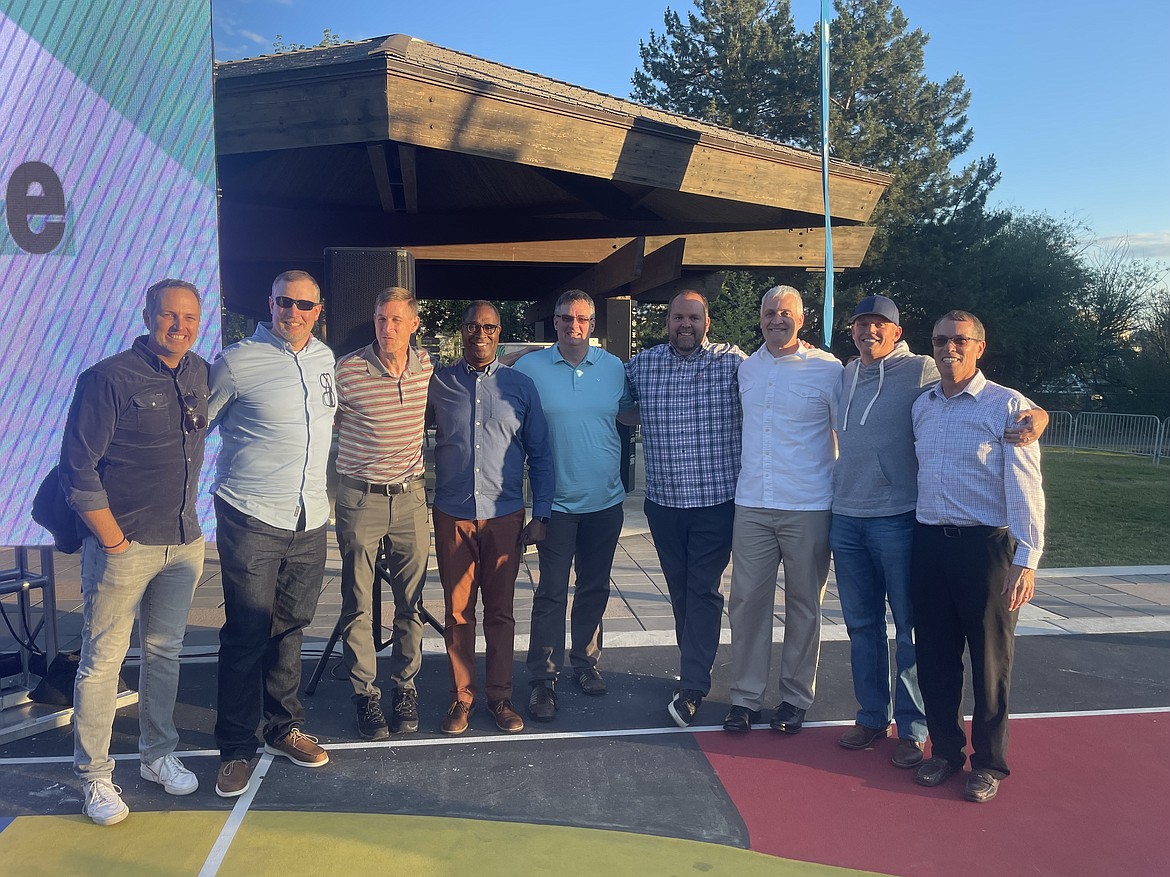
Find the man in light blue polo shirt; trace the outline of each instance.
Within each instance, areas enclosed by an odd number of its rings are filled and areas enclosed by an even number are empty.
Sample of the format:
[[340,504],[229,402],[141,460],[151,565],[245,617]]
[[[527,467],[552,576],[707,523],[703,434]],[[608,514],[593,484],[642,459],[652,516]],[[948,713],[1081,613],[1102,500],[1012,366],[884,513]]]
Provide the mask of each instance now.
[[529,717],[537,721],[552,721],[558,708],[555,685],[564,662],[569,575],[575,559],[577,574],[571,618],[570,664],[576,683],[586,695],[603,695],[607,686],[597,667],[602,648],[602,618],[609,598],[612,561],[623,522],[624,489],[619,475],[620,443],[616,427],[616,413],[632,407],[621,360],[589,342],[595,320],[595,305],[587,293],[573,289],[558,298],[553,317],[559,343],[554,346],[522,357],[514,367],[535,382],[549,428],[555,474],[555,494],[546,536],[539,546],[539,583],[534,597],[527,662],[532,688],[528,706]]

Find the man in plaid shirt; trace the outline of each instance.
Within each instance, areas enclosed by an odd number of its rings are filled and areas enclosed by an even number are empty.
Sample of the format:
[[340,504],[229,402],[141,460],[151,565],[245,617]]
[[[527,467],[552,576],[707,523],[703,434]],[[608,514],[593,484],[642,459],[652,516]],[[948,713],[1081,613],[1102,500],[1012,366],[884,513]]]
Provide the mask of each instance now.
[[710,687],[712,667],[719,641],[723,600],[719,584],[730,557],[735,490],[740,466],[742,420],[737,379],[738,366],[747,357],[736,345],[707,343],[706,335],[710,325],[707,300],[700,293],[687,289],[671,299],[667,320],[668,342],[637,354],[625,366],[633,398],[638,401],[646,472],[645,512],[670,594],[680,655],[680,683],[667,710],[680,727],[689,727]]

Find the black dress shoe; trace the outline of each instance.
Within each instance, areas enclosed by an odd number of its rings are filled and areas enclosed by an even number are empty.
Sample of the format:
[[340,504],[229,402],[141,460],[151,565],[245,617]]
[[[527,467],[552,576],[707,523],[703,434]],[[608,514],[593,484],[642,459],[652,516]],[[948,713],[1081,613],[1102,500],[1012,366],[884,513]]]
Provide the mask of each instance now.
[[806,711],[787,702],[782,702],[776,709],[770,725],[773,730],[788,734],[795,734],[801,732]]
[[922,762],[917,768],[915,776],[915,783],[927,787],[934,787],[939,786],[960,770],[961,764],[956,766],[944,758],[935,756]]
[[759,722],[761,715],[760,711],[751,710],[743,706],[733,705],[724,720],[723,729],[728,732],[743,733],[749,732],[753,723]]

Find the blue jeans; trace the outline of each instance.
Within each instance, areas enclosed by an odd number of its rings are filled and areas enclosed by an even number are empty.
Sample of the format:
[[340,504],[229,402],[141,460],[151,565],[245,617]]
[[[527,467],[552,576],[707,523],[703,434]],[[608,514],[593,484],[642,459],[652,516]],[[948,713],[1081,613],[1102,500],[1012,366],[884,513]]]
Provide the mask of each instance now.
[[256,732],[263,716],[265,741],[272,743],[303,723],[304,711],[298,695],[301,673],[301,649],[304,629],[313,619],[322,586],[325,560],[327,524],[308,532],[275,528],[234,508],[217,496],[215,502],[218,526],[217,537],[225,602],[225,624],[221,630],[218,675],[218,711],[214,734],[223,761],[253,758],[259,743]]
[[735,508],[733,499],[715,506],[692,508],[677,508],[659,505],[647,499],[644,504],[645,513],[667,585],[675,621],[676,640],[680,650],[680,688],[698,691],[704,698],[710,692],[711,672],[719,644],[724,601],[720,588],[721,579],[730,559]]
[[[926,740],[927,728],[917,671],[910,583],[911,558],[915,524],[914,511],[899,515],[865,518],[833,514],[830,536],[837,585],[844,619],[851,642],[851,662],[855,695],[860,707],[855,720],[866,727],[883,728],[895,720],[900,738],[918,741]],[[896,684],[891,694],[891,674],[886,622],[887,599],[894,620],[896,635]]]
[[139,686],[140,756],[145,763],[173,753],[179,740],[173,717],[180,670],[180,655],[192,596],[203,569],[205,547],[203,538],[184,546],[153,546],[132,542],[125,552],[107,556],[92,536],[84,540],[82,559],[83,620],[81,653],[74,694],[74,770],[83,780],[110,779],[115,767],[109,753],[117,696],[119,671],[126,655],[136,614],[139,620],[139,638],[142,654]]

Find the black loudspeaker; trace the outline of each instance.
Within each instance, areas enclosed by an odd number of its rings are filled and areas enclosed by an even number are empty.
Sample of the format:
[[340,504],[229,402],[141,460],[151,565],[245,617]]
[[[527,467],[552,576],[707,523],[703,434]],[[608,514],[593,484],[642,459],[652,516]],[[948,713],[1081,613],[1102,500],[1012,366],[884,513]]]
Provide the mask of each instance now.
[[415,259],[408,250],[396,248],[326,248],[324,252],[324,288],[327,310],[327,341],[339,357],[374,341],[372,320],[376,295],[384,289],[395,285],[415,292]]

